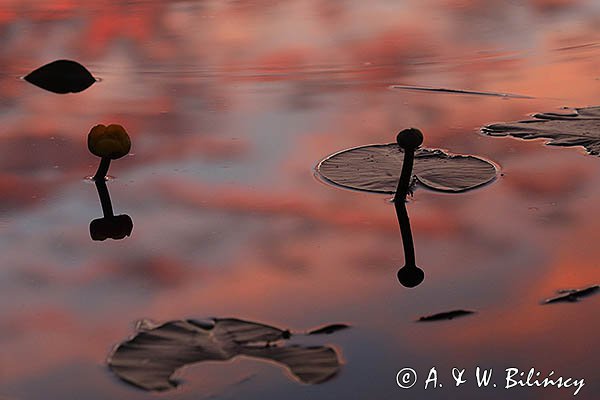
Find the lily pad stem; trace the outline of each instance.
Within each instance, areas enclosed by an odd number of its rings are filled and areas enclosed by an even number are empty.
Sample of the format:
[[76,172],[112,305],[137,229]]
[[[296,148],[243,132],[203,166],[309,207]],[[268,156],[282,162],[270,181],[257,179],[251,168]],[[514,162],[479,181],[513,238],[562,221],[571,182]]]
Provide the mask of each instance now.
[[415,148],[404,148],[404,156],[401,174],[396,191],[394,199],[394,203],[401,202],[399,201],[405,202],[410,184],[414,162],[414,158]]

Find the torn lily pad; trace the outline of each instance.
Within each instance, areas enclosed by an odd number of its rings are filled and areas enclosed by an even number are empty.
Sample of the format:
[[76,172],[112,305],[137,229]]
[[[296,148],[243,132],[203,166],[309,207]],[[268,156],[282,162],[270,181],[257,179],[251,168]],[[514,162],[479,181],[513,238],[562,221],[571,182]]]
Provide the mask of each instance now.
[[582,146],[592,155],[600,155],[600,106],[581,108],[569,109],[563,113],[547,113],[535,114],[532,119],[520,121],[487,125],[481,129],[482,133],[492,136],[511,136],[525,140],[536,139],[548,139],[546,144],[557,146]]
[[283,342],[291,336],[290,331],[263,324],[232,318],[215,318],[206,321],[180,320],[157,324],[146,322],[138,324],[138,331],[134,337],[120,344],[109,358],[108,363],[110,369],[122,380],[139,388],[150,391],[163,391],[175,388],[177,383],[172,376],[179,369],[187,365],[204,361],[227,361],[239,355],[272,361],[287,368],[293,377],[303,383],[314,384],[325,382],[337,374],[341,364],[336,351],[329,346],[314,346],[288,345]]
[[96,80],[88,70],[82,65],[77,62],[70,60],[57,60],[38,68],[27,75],[23,79],[34,85],[51,92],[61,94],[81,92],[91,86]]
[[[370,192],[391,194],[395,193],[398,183],[404,156],[403,149],[396,143],[371,145],[353,148],[336,153],[327,157],[318,164],[317,171],[326,181],[342,187]],[[454,155],[438,149],[425,149],[421,148],[416,150],[413,171],[418,183],[431,190],[456,193],[470,190],[495,180],[497,173],[497,169],[491,162],[471,155]]]

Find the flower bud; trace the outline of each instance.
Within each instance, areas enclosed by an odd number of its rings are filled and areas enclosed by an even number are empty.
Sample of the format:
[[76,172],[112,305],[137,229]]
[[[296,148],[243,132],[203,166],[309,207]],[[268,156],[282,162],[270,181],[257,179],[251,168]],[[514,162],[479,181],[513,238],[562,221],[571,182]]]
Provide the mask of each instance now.
[[126,131],[121,125],[113,124],[107,126],[100,124],[93,127],[88,135],[88,148],[91,153],[102,158],[108,158],[114,160],[123,157],[129,153],[131,146],[131,141]]
[[415,128],[410,128],[402,131],[398,134],[396,139],[399,146],[404,149],[411,149],[413,150],[419,147],[423,142],[423,135],[421,131]]

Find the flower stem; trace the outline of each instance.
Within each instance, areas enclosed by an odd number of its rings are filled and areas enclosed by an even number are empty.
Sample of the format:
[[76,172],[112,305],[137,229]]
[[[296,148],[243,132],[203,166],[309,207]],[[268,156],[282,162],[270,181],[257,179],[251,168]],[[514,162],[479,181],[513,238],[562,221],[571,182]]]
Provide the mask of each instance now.
[[97,182],[101,180],[104,181],[108,172],[108,170],[110,166],[111,159],[106,157],[103,157],[95,174],[92,179]]

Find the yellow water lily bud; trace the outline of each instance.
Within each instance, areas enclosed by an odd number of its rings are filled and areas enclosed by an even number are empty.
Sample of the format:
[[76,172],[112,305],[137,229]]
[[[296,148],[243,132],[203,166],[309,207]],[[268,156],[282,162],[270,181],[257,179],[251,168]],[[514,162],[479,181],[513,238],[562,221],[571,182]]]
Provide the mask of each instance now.
[[101,158],[118,159],[128,154],[131,147],[131,141],[126,131],[121,125],[113,124],[107,126],[100,124],[93,127],[88,135],[88,148],[91,153]]

